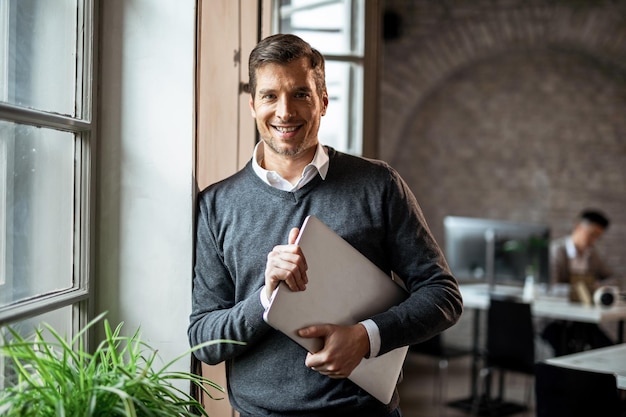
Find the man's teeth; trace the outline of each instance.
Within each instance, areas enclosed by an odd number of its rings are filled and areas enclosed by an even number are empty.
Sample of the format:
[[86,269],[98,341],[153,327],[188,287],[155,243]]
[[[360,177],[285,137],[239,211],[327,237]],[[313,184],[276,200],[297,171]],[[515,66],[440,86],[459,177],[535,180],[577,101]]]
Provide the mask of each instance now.
[[287,133],[295,131],[297,128],[297,126],[291,127],[285,127],[275,126],[276,130],[280,131],[282,133]]

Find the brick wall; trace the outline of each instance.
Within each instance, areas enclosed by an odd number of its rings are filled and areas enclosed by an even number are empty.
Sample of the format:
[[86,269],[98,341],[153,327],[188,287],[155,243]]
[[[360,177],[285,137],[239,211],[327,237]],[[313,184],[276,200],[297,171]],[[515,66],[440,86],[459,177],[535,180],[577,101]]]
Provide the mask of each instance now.
[[568,233],[578,212],[590,206],[602,209],[612,220],[611,228],[598,245],[626,288],[626,1],[469,1],[386,0],[385,8],[399,14],[401,21],[400,36],[384,43],[381,91],[380,157],[389,162],[403,175],[416,195],[437,239],[443,244],[443,219],[447,214],[550,224],[554,238]]

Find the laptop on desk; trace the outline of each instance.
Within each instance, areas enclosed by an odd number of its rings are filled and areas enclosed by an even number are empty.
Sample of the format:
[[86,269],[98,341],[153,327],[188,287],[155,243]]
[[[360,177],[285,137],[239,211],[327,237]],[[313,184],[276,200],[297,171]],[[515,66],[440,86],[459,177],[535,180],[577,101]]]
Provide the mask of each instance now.
[[[310,352],[316,352],[322,348],[322,340],[301,338],[297,334],[298,329],[312,325],[328,323],[340,325],[352,325],[395,306],[407,298],[407,293],[385,273],[315,216],[308,216],[303,223],[296,243],[300,246],[306,259],[308,267],[307,275],[309,280],[305,291],[293,292],[284,284],[279,285],[270,306],[264,316],[267,323],[284,333]],[[402,347],[375,358],[363,359],[348,378],[383,403],[390,403],[409,347]]]

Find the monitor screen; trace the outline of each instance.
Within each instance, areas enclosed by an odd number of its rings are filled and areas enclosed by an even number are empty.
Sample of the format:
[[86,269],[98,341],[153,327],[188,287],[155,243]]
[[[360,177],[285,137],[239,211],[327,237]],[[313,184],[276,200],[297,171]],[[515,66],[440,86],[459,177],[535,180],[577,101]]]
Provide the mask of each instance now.
[[549,248],[550,230],[548,226],[540,224],[522,223],[499,220],[452,216],[444,218],[445,248],[446,259],[453,273],[459,281],[478,280],[493,283],[504,283],[523,284],[526,276],[532,273],[536,282],[549,283]]

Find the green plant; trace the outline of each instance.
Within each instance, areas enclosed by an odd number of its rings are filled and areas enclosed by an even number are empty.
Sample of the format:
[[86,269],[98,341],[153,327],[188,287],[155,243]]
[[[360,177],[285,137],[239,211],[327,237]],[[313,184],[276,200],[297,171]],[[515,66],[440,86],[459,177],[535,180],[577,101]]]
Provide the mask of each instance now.
[[139,330],[129,337],[120,335],[122,323],[113,330],[106,319],[104,322],[105,338],[91,354],[86,351],[83,340],[88,329],[104,317],[104,313],[87,324],[69,343],[50,326],[44,323],[43,327],[51,336],[51,341],[44,341],[44,329],[36,330],[33,338],[27,340],[10,326],[0,349],[0,355],[8,358],[16,374],[16,382],[0,391],[0,416],[67,417],[168,416],[188,416],[207,415],[201,404],[188,393],[174,386],[177,382],[188,381],[210,397],[216,399],[209,390],[223,393],[223,388],[204,377],[187,372],[173,371],[169,369],[175,363],[201,347],[225,341],[211,341],[195,347],[166,364],[158,370],[154,370],[158,357],[158,352],[140,339]]
[[525,240],[523,239],[512,239],[504,242],[503,247],[503,252],[516,253],[523,255],[526,266],[526,273],[531,275],[538,274],[540,258],[543,249],[549,246],[549,240],[544,237],[532,235]]

